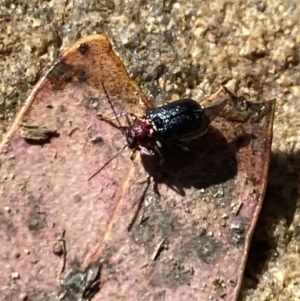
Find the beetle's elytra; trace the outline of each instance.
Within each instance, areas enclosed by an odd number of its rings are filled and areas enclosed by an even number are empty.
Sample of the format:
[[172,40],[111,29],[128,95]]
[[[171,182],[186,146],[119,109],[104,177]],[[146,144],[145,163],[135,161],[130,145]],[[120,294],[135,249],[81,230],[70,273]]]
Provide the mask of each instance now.
[[147,110],[145,116],[136,119],[133,126],[129,127],[126,133],[127,141],[130,148],[135,148],[139,145],[145,146],[150,143],[157,141],[162,142],[173,140],[192,139],[203,135],[206,131],[209,125],[209,119],[204,110],[197,102],[191,99],[181,99],[171,103],[155,108]]

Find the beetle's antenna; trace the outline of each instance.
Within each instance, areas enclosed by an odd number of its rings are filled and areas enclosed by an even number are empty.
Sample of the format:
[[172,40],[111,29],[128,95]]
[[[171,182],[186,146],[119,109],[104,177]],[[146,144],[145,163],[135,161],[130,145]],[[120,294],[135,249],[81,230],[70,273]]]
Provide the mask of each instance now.
[[89,181],[102,171],[110,162],[122,153],[127,146],[127,143],[118,153],[111,158],[100,168],[93,174],[88,178],[88,182]]
[[[125,112],[120,114],[117,114],[111,101],[108,93],[103,82],[101,82],[102,87],[105,94],[107,98],[111,108],[115,116],[115,117],[109,119],[101,114],[97,114],[101,119],[101,120],[106,122],[117,129],[122,131],[124,135],[125,134],[126,126],[122,126],[119,120],[119,117],[125,116],[127,120],[129,125],[131,125],[128,115],[136,115],[129,113]],[[128,146],[127,144],[123,146],[123,147],[119,152],[112,157],[93,174],[88,178],[88,182],[89,181],[102,171],[109,163],[123,152],[123,150]],[[111,121],[111,119],[117,119],[118,125]]]
[[122,126],[117,116],[118,116],[114,108],[114,106],[113,106],[108,93],[105,87],[103,82],[101,81],[102,86],[107,98],[108,98],[109,103],[113,112],[115,116],[115,118],[116,118],[120,128],[122,128]]

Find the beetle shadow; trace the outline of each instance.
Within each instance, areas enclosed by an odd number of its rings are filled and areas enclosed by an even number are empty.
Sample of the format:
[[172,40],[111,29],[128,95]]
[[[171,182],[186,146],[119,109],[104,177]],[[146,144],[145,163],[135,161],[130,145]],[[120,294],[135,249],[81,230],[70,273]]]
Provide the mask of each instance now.
[[[207,188],[207,187],[225,182],[235,177],[238,171],[236,156],[238,149],[248,144],[253,137],[249,134],[237,137],[234,141],[228,143],[224,136],[217,129],[211,128],[204,136],[184,144],[189,150],[185,150],[180,146],[175,143],[165,143],[160,150],[164,159],[163,165],[159,164],[156,156],[141,156],[144,168],[153,179],[156,187],[158,183],[163,183],[170,187],[181,195],[185,195],[184,189],[193,187],[197,189]],[[156,192],[159,193],[156,188]]]

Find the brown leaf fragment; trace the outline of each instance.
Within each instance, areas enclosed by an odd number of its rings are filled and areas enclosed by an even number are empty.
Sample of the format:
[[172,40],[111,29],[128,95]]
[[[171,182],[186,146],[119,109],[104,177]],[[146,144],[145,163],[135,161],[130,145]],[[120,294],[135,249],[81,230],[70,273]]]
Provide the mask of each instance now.
[[99,290],[100,280],[101,262],[93,262],[88,265],[85,269],[81,270],[80,269],[69,272],[67,276],[63,280],[61,283],[61,288],[58,294],[57,301],[86,301],[91,300],[92,296]]
[[260,102],[252,102],[248,100],[245,96],[237,96],[232,93],[229,89],[223,86],[224,91],[231,100],[228,106],[219,114],[228,120],[241,122],[245,122],[250,118],[253,123],[257,122],[264,116],[271,111],[274,104],[275,100]]
[[151,258],[152,260],[156,260],[162,250],[163,250],[165,242],[165,239],[164,238],[160,240],[155,248],[155,249],[153,253]]
[[37,142],[44,143],[48,141],[53,137],[57,136],[57,134],[56,130],[50,130],[45,127],[34,125],[30,125],[25,123],[21,123],[20,128],[20,136],[26,140],[29,141],[33,142],[33,141]]

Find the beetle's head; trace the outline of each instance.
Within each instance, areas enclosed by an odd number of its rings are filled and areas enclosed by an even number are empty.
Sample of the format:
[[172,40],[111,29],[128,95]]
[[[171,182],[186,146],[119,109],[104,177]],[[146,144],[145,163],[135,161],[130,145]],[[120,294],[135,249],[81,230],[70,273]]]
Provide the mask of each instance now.
[[125,135],[128,147],[132,149],[136,149],[140,146],[146,147],[154,140],[153,133],[153,125],[151,121],[148,119],[143,117],[141,118],[136,119],[134,123],[125,129]]

